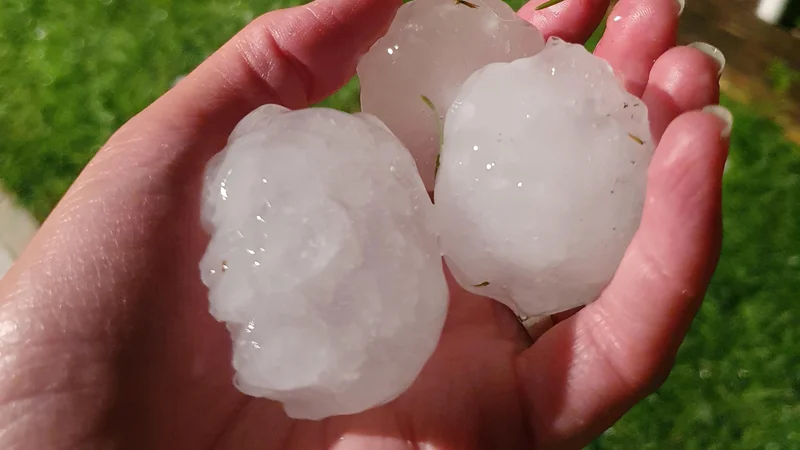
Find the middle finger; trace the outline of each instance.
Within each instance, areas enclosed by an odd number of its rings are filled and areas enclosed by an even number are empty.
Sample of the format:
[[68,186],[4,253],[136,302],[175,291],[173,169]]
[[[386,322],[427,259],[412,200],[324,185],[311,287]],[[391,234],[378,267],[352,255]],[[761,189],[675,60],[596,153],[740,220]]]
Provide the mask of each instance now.
[[620,0],[610,13],[607,22],[607,28],[596,49],[595,54],[609,62],[623,82],[627,90],[634,95],[641,97],[647,84],[650,72],[655,62],[662,54],[675,45],[678,25],[678,18],[682,9],[683,0]]

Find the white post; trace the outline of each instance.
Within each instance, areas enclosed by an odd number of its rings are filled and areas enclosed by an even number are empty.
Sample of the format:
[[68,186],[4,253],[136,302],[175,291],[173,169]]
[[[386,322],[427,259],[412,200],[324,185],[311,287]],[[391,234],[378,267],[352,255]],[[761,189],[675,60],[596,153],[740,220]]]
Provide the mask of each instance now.
[[779,23],[788,6],[790,0],[760,0],[756,12],[757,17],[766,22],[775,25]]

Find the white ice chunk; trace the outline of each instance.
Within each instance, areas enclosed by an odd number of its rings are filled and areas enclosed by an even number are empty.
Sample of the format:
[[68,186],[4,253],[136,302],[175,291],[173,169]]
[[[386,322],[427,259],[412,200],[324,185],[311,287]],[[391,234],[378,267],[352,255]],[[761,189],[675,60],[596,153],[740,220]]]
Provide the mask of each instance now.
[[540,54],[510,63],[494,63],[478,71],[465,82],[446,117],[441,163],[436,183],[435,201],[441,228],[440,246],[457,280],[470,291],[495,298],[524,315],[554,313],[593,301],[612,277],[639,224],[644,200],[647,169],[654,151],[645,104],[625,91],[608,64],[587,52],[583,47],[552,39]]
[[543,37],[537,29],[517,16],[503,0],[472,0],[458,4],[453,0],[414,0],[401,7],[387,34],[376,43],[359,63],[358,72],[361,85],[361,109],[380,118],[405,145],[415,158],[422,178],[429,190],[433,190],[435,161],[439,150],[439,134],[437,115],[420,99],[423,95],[431,100],[442,119],[461,85],[474,71],[492,62],[508,62],[538,53],[544,46]]
[[283,402],[287,413],[294,418],[317,419],[335,415],[356,413],[394,399],[412,383],[437,345],[447,310],[447,289],[436,239],[431,224],[432,205],[409,152],[376,118],[319,108],[291,112],[269,104],[246,116],[233,133],[227,147],[209,163],[204,188],[203,221],[213,237],[201,262],[202,279],[209,288],[210,310],[216,319],[226,322],[233,338],[237,387],[246,393]]

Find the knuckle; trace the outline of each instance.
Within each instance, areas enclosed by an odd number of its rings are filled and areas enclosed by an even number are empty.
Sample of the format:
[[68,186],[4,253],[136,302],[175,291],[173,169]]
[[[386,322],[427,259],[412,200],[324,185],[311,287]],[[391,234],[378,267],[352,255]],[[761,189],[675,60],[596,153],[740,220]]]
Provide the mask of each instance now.
[[248,73],[259,84],[268,91],[268,95],[274,102],[290,108],[296,108],[306,106],[316,95],[313,77],[308,67],[303,63],[289,50],[284,45],[284,34],[280,31],[282,27],[276,25],[280,19],[272,13],[268,13],[252,21],[235,39],[234,43],[238,56]]

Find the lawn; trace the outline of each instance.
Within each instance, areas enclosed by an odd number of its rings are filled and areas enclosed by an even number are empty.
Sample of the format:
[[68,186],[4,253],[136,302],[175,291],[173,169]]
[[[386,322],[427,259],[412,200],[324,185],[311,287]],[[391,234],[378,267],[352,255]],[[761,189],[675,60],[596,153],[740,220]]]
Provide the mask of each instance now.
[[[736,117],[729,167],[725,180],[724,220],[725,235],[722,259],[707,298],[681,351],[674,371],[664,385],[593,444],[593,448],[800,449],[800,310],[795,306],[800,297],[800,149],[784,140],[780,129],[751,108],[726,102]],[[123,0],[3,0],[0,4],[0,183],[17,195],[20,202],[42,220],[108,135],[166,90],[176,77],[189,71],[244,24],[261,12],[294,3],[290,0],[223,1]],[[326,103],[347,110],[357,108],[357,85],[353,83]]]

